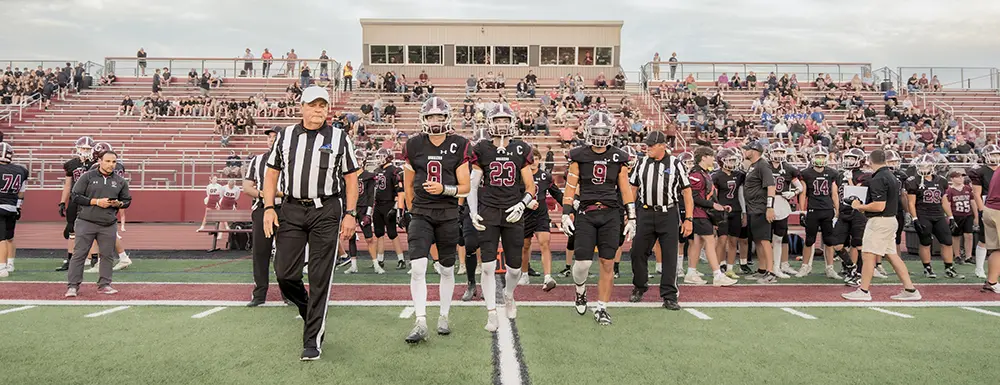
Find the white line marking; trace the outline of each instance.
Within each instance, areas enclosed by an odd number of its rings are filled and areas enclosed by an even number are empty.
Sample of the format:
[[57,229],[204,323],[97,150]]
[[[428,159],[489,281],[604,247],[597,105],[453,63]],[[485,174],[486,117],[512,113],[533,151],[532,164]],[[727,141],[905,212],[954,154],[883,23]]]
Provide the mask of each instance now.
[[806,319],[813,320],[817,319],[816,317],[799,311],[788,307],[782,307],[780,309],[786,312],[800,317]]
[[403,319],[407,319],[414,315],[415,310],[413,306],[408,306],[403,309],[399,315],[399,318]]
[[695,309],[687,308],[684,309],[684,310],[702,320],[710,320],[713,319],[709,316]]
[[216,307],[200,313],[194,315],[190,318],[197,319],[199,319],[207,317],[207,316],[218,312],[226,309],[226,307],[223,307],[219,306],[221,307]]
[[903,318],[906,318],[908,319],[915,318],[911,315],[905,314],[892,311],[878,307],[870,307],[869,309],[883,313]]
[[960,307],[963,309],[980,313],[993,316],[1000,317],[1000,313],[995,312],[977,308],[973,307]]
[[36,307],[37,306],[32,306],[28,305],[30,306],[24,306],[15,308],[7,309],[0,311],[0,315],[17,312],[19,311],[26,310]]
[[113,308],[94,313],[89,314],[84,317],[88,318],[92,318],[101,316],[105,315],[124,310],[129,308],[129,306],[120,306]]
[[[808,307],[831,308],[865,308],[873,306],[920,308],[939,307],[1000,307],[1000,301],[902,301],[882,302],[826,301],[824,302],[680,302],[681,307],[706,308],[780,308],[784,307],[799,308]],[[159,306],[238,307],[246,305],[246,301],[204,300],[23,300],[0,300],[0,305],[17,306],[33,305],[38,306]],[[330,301],[331,306],[404,307],[412,305],[412,300],[358,300],[354,301]],[[574,305],[572,301],[519,301],[517,306],[528,307],[564,307],[568,309]],[[617,308],[660,308],[663,304],[656,302],[633,303],[629,302],[610,302],[609,306]],[[468,302],[453,302],[452,307],[484,307],[484,301],[470,301]],[[288,307],[280,302],[269,302],[259,307]],[[438,301],[429,301],[428,306],[440,306]]]
[[514,338],[510,322],[506,314],[506,306],[500,305],[497,312],[499,323],[497,333],[498,346],[499,350],[500,372],[501,383],[507,385],[523,384],[520,375],[520,364],[518,361],[515,347]]

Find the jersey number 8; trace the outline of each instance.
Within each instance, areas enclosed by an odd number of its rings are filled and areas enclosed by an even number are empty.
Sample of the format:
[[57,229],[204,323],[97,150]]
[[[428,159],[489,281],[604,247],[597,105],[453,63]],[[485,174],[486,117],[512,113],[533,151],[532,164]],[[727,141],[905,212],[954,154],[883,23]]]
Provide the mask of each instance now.
[[428,161],[426,166],[427,174],[427,181],[438,183],[441,183],[442,167],[441,163],[438,161]]

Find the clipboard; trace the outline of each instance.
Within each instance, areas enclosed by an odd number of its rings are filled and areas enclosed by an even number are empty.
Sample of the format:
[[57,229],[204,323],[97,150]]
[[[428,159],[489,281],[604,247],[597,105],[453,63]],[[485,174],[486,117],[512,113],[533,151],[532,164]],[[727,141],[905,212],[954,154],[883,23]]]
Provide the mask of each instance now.
[[859,199],[862,204],[867,204],[867,195],[868,187],[864,186],[844,186],[844,196],[840,198],[843,200],[849,197],[853,196]]

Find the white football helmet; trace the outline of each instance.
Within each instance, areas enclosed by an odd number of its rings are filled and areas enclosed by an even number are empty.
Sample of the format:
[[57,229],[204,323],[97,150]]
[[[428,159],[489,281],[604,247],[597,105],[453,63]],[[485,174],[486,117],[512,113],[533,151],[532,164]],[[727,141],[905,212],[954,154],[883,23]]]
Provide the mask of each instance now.
[[[449,103],[442,98],[434,96],[425,101],[421,108],[419,118],[422,131],[429,135],[444,135],[452,132],[450,107]],[[443,121],[431,120],[430,116],[444,116]]]
[[588,145],[596,147],[605,147],[611,145],[613,139],[614,129],[614,120],[610,113],[598,111],[594,113],[587,119],[585,127],[585,140]]
[[857,169],[863,166],[866,156],[863,150],[856,148],[851,148],[842,155],[841,163],[841,167],[845,169],[852,170]]
[[83,136],[78,139],[75,143],[75,153],[80,159],[85,161],[92,159],[95,142],[91,137],[87,136]]
[[[492,137],[509,137],[514,135],[514,131],[516,116],[510,107],[504,103],[497,103],[487,114],[487,132]],[[498,121],[498,120],[506,118],[506,121]]]

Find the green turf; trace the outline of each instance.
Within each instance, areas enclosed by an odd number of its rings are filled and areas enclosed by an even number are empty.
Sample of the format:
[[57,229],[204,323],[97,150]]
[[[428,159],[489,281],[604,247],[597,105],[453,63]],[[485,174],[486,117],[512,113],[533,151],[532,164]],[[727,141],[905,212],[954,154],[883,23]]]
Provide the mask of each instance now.
[[[252,283],[251,263],[249,259],[220,260],[216,259],[176,259],[133,259],[134,264],[125,270],[114,273],[114,280],[122,282],[207,282]],[[17,270],[4,280],[27,281],[65,281],[66,273],[53,271],[62,263],[60,259],[34,258],[18,258],[16,262]],[[359,261],[360,274],[340,274],[345,268],[339,268],[334,280],[339,283],[409,283],[409,276],[405,270],[395,270],[395,261],[386,261],[386,275],[378,275],[373,272],[370,261]],[[918,261],[908,261],[907,265],[915,283],[978,283],[980,279],[974,278],[974,265],[957,265],[955,270],[965,275],[966,279],[944,279],[942,262],[935,260],[932,264],[940,277],[936,279],[926,279],[921,276],[922,267]],[[841,283],[822,276],[822,266],[814,265],[811,277],[783,279],[781,283]],[[620,267],[621,277],[615,281],[619,284],[630,284],[632,278],[630,262],[622,262]],[[895,283],[899,281],[892,273],[891,266],[885,265],[891,276],[887,279],[875,279],[875,283]],[[553,264],[554,273],[561,271],[565,265],[565,261],[558,261]],[[555,277],[560,284],[571,284],[571,278]],[[699,270],[704,273],[709,273],[707,264],[699,263]],[[427,280],[437,283],[438,279],[436,274],[430,273]],[[534,260],[531,265],[541,272],[541,262]],[[598,268],[595,263],[591,270],[593,275],[597,273]],[[532,283],[541,283],[540,277],[534,277]],[[464,276],[457,276],[457,282],[464,282]],[[648,271],[653,271],[654,263],[650,262]],[[741,280],[741,284],[748,284],[752,281]],[[92,274],[87,274],[85,280],[90,280]],[[793,267],[797,267],[799,262],[793,262]]]
[[[457,331],[448,337],[432,336],[430,342],[421,346],[411,346],[402,342],[414,321],[397,318],[401,308],[331,308],[328,334],[321,361],[300,363],[302,320],[293,319],[297,313],[291,308],[231,308],[202,319],[190,319],[191,315],[209,309],[196,307],[137,307],[96,318],[86,318],[82,316],[107,308],[91,307],[40,307],[0,316],[4,326],[0,331],[2,384],[224,384],[488,384],[492,377],[492,339],[482,328],[479,309],[459,308],[453,309],[452,328]],[[432,328],[436,323],[437,308],[430,308]]]

